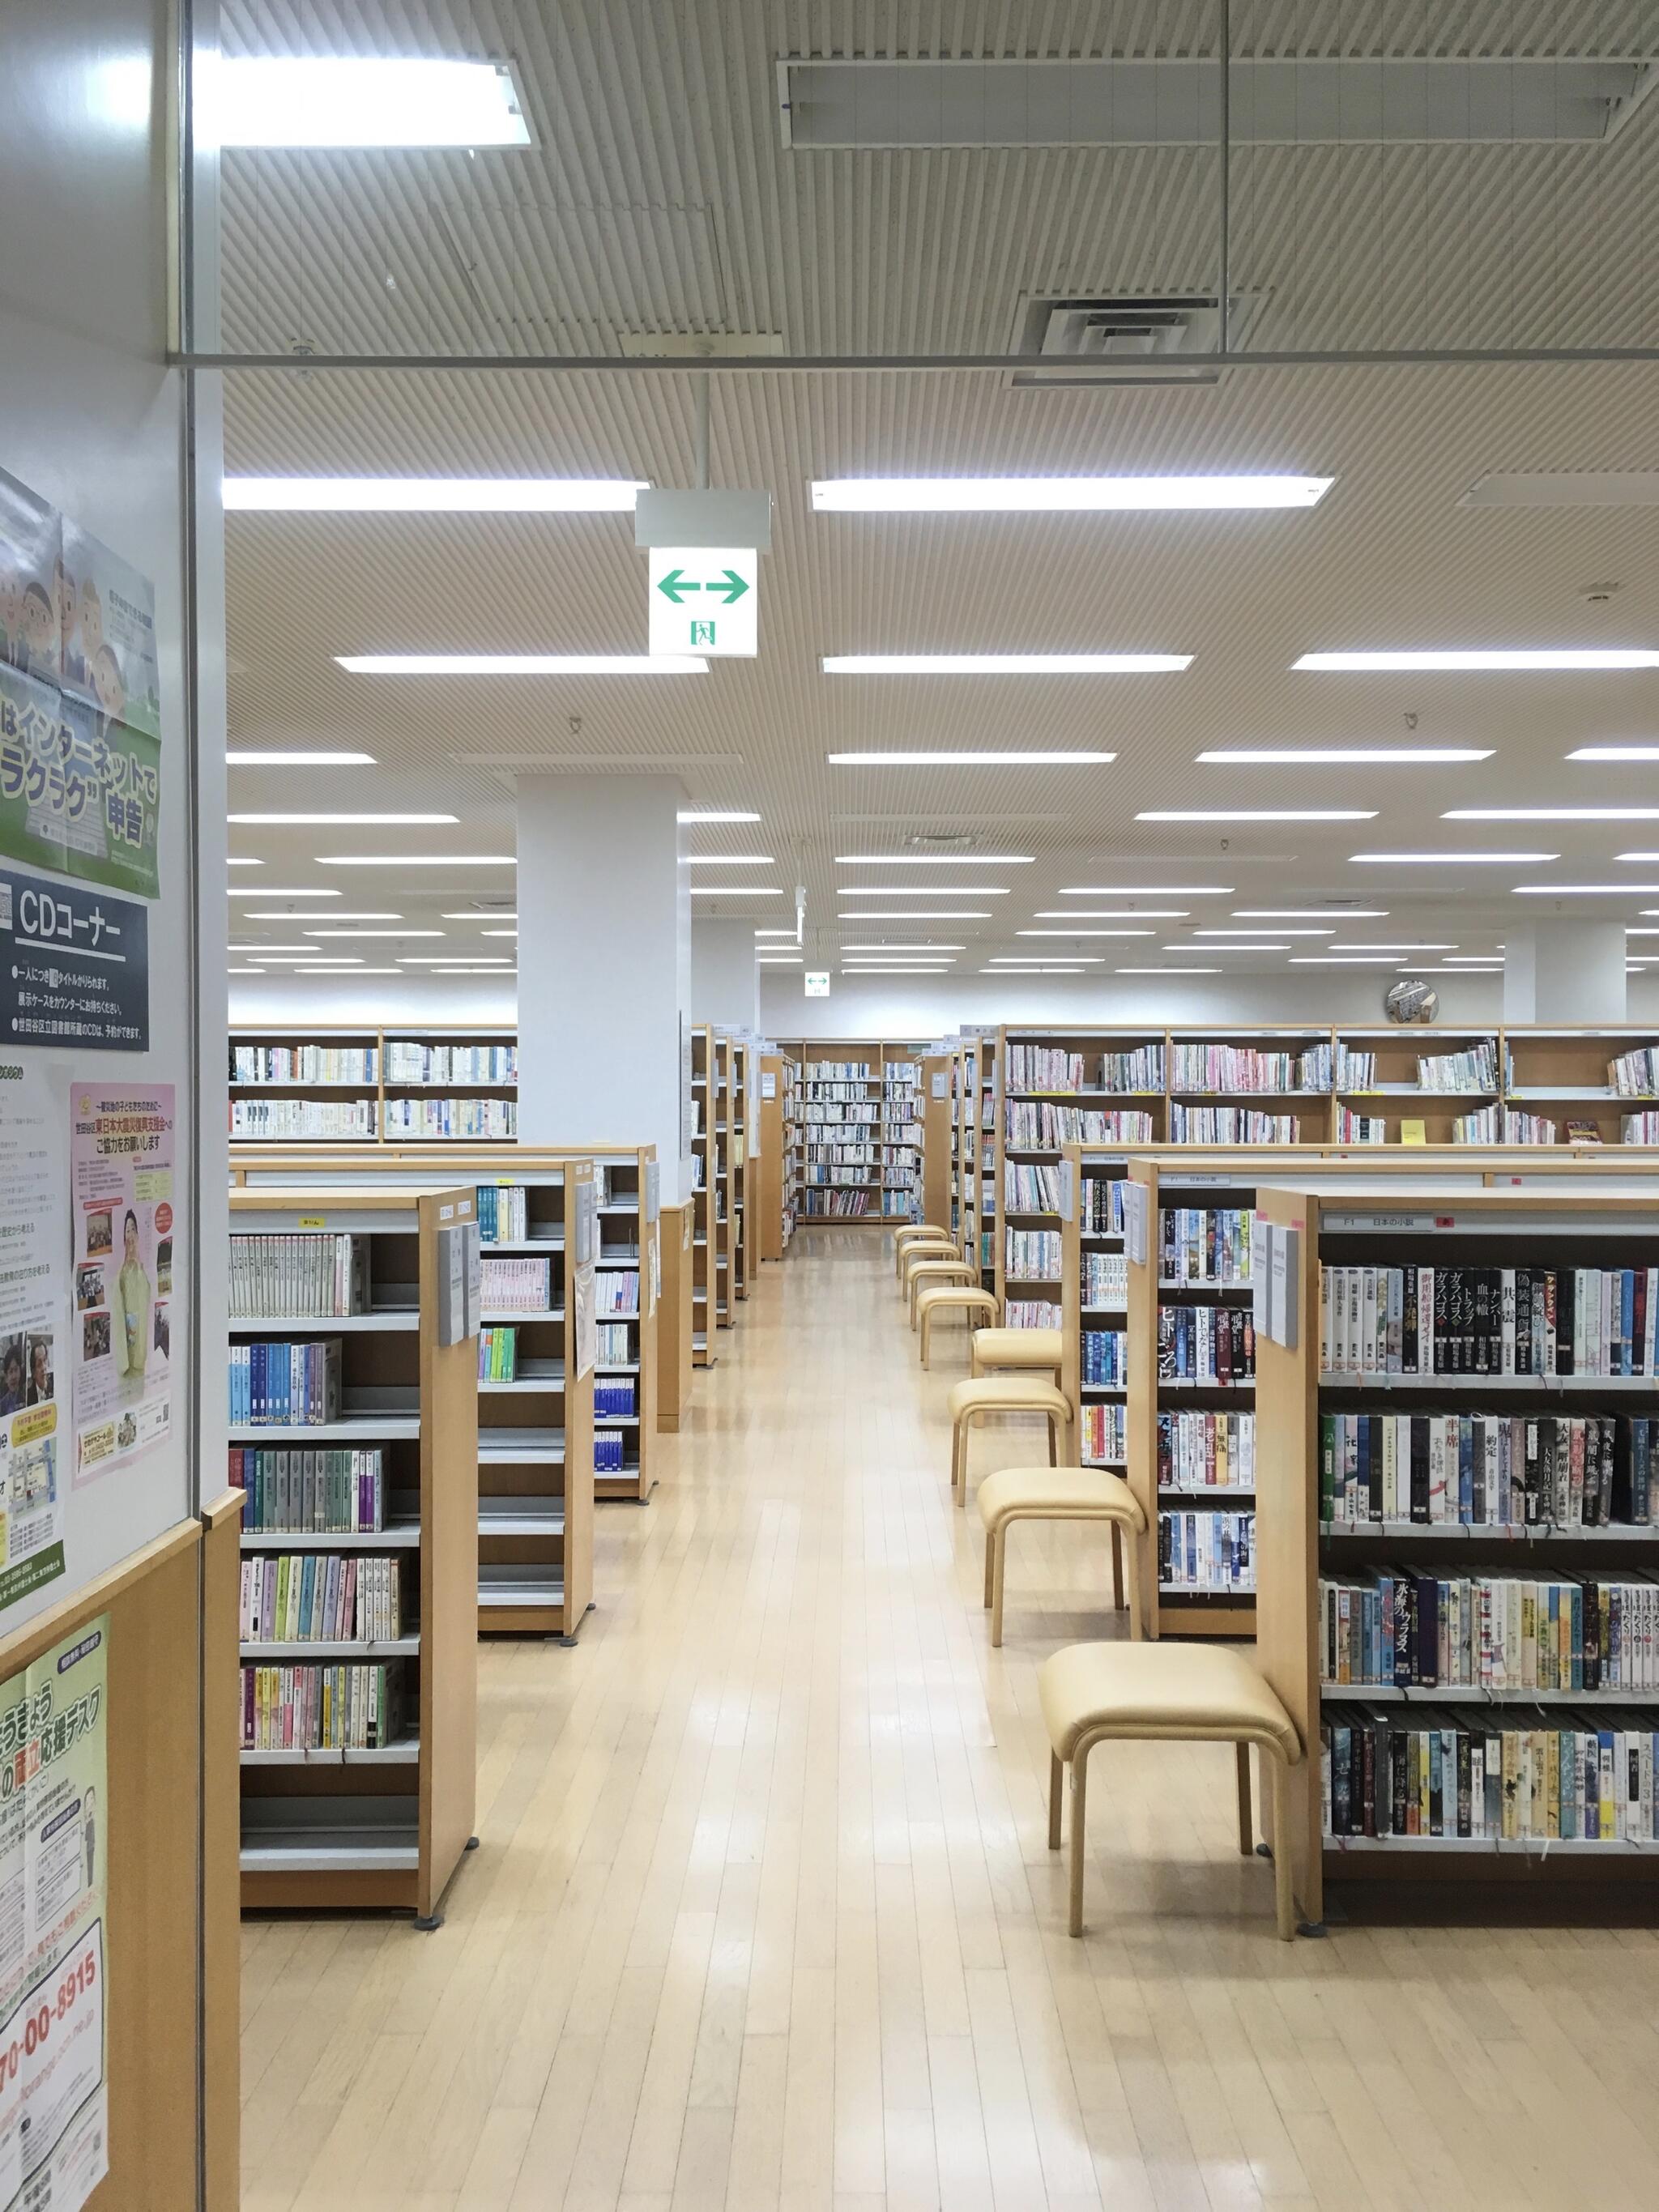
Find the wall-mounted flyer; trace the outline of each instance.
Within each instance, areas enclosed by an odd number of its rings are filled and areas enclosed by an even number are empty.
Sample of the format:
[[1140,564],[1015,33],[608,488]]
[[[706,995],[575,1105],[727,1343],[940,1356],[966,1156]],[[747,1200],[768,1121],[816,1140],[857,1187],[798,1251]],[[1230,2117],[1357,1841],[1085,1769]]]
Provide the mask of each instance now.
[[147,907],[104,890],[54,882],[21,871],[0,867],[0,1042],[15,1048],[31,1044],[142,1053],[150,1047]]
[[78,2212],[108,2171],[106,1988],[106,1870],[111,1850],[107,1810],[107,1686],[109,1621],[99,1615],[0,1686],[0,2203]]
[[68,1232],[64,1214],[65,1163],[61,1109],[46,1072],[13,1062],[0,1063],[0,1623],[11,1606],[65,1572],[64,1490],[69,1473],[63,1455],[68,1427],[60,1416],[60,1391],[67,1371]]
[[77,1487],[126,1466],[170,1433],[172,1423],[172,1318],[177,1254],[182,1254],[184,1225],[176,1211],[174,1086],[116,1087],[76,1083],[70,1085],[70,1179],[75,1310],[70,1334],[76,1452],[73,1480]]

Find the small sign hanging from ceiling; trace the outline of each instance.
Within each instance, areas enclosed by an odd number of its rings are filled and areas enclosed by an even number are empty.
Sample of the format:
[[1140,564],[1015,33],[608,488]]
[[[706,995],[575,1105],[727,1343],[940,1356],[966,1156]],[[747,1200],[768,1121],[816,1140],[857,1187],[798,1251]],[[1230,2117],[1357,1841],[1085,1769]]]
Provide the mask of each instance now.
[[814,997],[826,997],[830,995],[830,975],[828,971],[806,971],[805,976],[805,995]]
[[649,551],[649,650],[651,656],[683,655],[755,657],[757,653],[758,554],[754,548],[653,547]]

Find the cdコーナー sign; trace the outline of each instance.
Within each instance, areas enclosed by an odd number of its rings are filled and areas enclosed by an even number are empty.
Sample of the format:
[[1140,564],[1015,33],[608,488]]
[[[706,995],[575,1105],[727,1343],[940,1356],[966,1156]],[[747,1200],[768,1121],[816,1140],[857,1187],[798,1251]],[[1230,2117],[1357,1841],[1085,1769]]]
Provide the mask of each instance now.
[[54,883],[0,867],[0,1044],[95,1048],[134,1053],[149,1049],[148,915],[144,906],[104,891]]

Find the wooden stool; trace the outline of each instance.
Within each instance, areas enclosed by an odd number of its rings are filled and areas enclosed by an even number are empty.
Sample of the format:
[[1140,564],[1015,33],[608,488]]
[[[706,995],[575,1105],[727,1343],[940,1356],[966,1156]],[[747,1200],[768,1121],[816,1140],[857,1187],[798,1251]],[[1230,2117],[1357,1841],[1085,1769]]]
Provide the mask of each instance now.
[[968,1315],[988,1313],[994,1319],[999,1309],[995,1294],[966,1282],[933,1285],[921,1291],[916,1302],[920,1325],[921,1367],[928,1370],[932,1322],[935,1314],[955,1308]]
[[[1002,1643],[1006,1539],[1012,1524],[1024,1519],[1110,1525],[1115,1607],[1121,1607],[1124,1579],[1123,1532],[1143,1533],[1146,1525],[1145,1514],[1125,1478],[1101,1468],[1079,1467],[1041,1468],[1006,1468],[983,1477],[977,1492],[977,1504],[986,1532],[985,1603],[991,1613],[990,1645],[997,1649]],[[1128,1578],[1131,1636],[1138,1641],[1142,1634],[1141,1603],[1136,1550],[1131,1546]]]
[[908,1252],[921,1246],[936,1247],[945,1253],[953,1253],[957,1249],[957,1240],[946,1231],[934,1224],[907,1224],[897,1231],[895,1237],[896,1256],[896,1275],[902,1276],[903,1259]]
[[964,1380],[952,1386],[947,1400],[953,1425],[951,1481],[957,1504],[965,1505],[968,1473],[968,1441],[973,1422],[981,1415],[1006,1412],[1027,1412],[1043,1415],[1048,1421],[1050,1467],[1058,1467],[1060,1427],[1069,1427],[1072,1418],[1071,1402],[1054,1385],[1031,1376],[1013,1376]]
[[1093,1746],[1108,1739],[1233,1742],[1237,1750],[1240,1851],[1249,1857],[1253,1847],[1249,1749],[1253,1744],[1262,1752],[1271,1776],[1277,1922],[1279,1938],[1290,1942],[1294,1931],[1287,1779],[1289,1768],[1303,1757],[1303,1747],[1290,1717],[1261,1672],[1237,1651],[1218,1646],[1162,1643],[1093,1643],[1072,1645],[1053,1654],[1039,1669],[1038,1692],[1051,1742],[1048,1848],[1060,1848],[1062,1771],[1069,1770],[1072,1785],[1069,1933],[1082,1934],[1086,1762]]
[[921,1289],[943,1284],[976,1282],[979,1271],[969,1262],[959,1258],[909,1259],[906,1263],[906,1279],[911,1330],[917,1328],[917,1297]]
[[975,1376],[994,1370],[1018,1371],[1051,1372],[1058,1383],[1063,1363],[1063,1335],[1059,1328],[1019,1328],[993,1327],[975,1331],[971,1351],[971,1374]]

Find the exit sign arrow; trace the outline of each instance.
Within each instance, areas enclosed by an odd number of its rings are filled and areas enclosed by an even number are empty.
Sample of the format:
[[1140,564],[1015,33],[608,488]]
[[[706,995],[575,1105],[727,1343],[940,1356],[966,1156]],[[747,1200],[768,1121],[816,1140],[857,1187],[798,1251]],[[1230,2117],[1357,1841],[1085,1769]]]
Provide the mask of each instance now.
[[748,581],[734,569],[728,566],[721,577],[701,581],[687,579],[680,568],[674,568],[659,581],[657,588],[678,605],[683,603],[685,592],[703,592],[722,597],[729,607],[750,589]]
[[758,553],[755,548],[682,543],[649,547],[648,610],[649,650],[653,656],[754,656],[757,651]]

